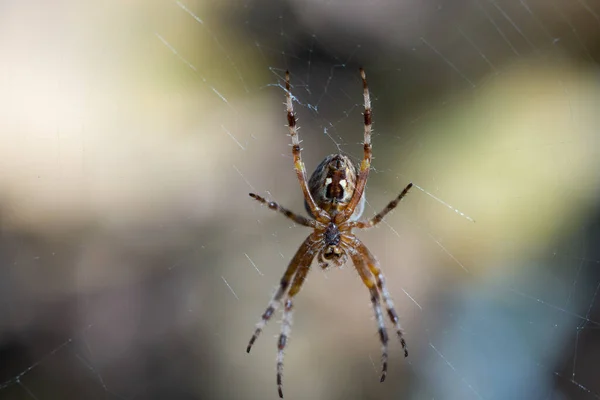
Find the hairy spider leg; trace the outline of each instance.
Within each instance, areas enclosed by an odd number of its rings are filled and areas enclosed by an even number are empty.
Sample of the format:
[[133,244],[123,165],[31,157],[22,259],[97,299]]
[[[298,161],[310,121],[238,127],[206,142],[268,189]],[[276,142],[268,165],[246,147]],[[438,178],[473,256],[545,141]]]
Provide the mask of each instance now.
[[292,299],[300,290],[304,282],[309,270],[315,254],[310,250],[306,254],[299,267],[297,272],[294,277],[293,282],[285,301],[284,306],[283,317],[281,327],[281,331],[277,345],[278,350],[277,359],[277,382],[279,397],[283,398],[282,382],[284,355],[284,350],[291,332],[292,316],[292,310],[293,306]]
[[387,373],[388,347],[388,336],[384,321],[383,315],[380,302],[380,295],[374,278],[368,267],[363,255],[349,246],[345,246],[346,250],[349,252],[353,262],[363,282],[369,290],[374,311],[378,326],[378,330],[382,347],[382,373],[380,381],[381,383],[385,380]]
[[376,279],[377,286],[383,298],[387,313],[389,318],[395,327],[397,335],[404,351],[405,357],[408,357],[408,351],[406,342],[404,338],[404,332],[401,326],[398,315],[395,310],[393,301],[385,283],[385,278],[380,268],[379,263],[375,257],[366,246],[358,239],[356,239],[358,250],[366,258],[368,267],[372,274]]
[[289,134],[292,140],[292,150],[294,161],[294,167],[305,199],[310,209],[313,216],[320,222],[328,222],[331,218],[328,214],[317,205],[309,190],[306,174],[305,166],[302,160],[300,143],[297,132],[297,122],[294,111],[290,85],[290,78],[289,71],[286,71],[285,80],[286,78],[286,103]]
[[398,196],[398,197],[393,200],[380,212],[370,219],[366,221],[353,221],[347,222],[341,225],[340,228],[352,228],[365,229],[370,228],[376,225],[383,220],[386,215],[395,208],[412,187],[413,183],[409,183]]
[[253,193],[249,193],[249,196],[262,203],[268,206],[272,210],[279,212],[296,223],[303,226],[314,228],[317,226],[317,221],[313,220],[297,214],[281,206],[277,203],[272,201],[268,201],[264,198],[258,195]]
[[298,249],[295,255],[290,262],[280,282],[280,285],[277,291],[269,303],[267,308],[260,320],[256,325],[256,329],[247,346],[247,353],[249,353],[253,345],[262,331],[267,322],[269,321],[275,311],[279,306],[281,299],[290,285],[290,283],[299,266],[304,262],[307,254],[313,254],[313,249],[312,249],[316,242],[312,235],[309,235]]
[[340,223],[350,218],[361,199],[365,188],[370,168],[372,155],[371,140],[371,128],[372,124],[371,109],[371,101],[364,68],[360,68],[360,72],[363,84],[364,112],[363,111],[364,125],[364,143],[363,141],[364,154],[358,174],[354,193],[344,212],[339,214],[340,216],[336,218],[336,223]]

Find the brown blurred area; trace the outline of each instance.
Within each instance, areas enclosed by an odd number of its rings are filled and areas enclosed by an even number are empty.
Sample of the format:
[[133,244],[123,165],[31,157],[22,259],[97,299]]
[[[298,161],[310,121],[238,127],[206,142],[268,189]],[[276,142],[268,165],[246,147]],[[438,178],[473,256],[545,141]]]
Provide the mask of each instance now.
[[360,65],[366,68],[374,104],[374,167],[367,190],[367,217],[382,209],[410,180],[418,186],[380,228],[358,234],[380,260],[406,332],[411,355],[404,361],[398,341],[390,340],[390,371],[386,383],[378,384],[380,348],[367,292],[351,266],[325,273],[315,267],[295,302],[294,326],[286,355],[284,393],[291,399],[435,398],[592,399],[600,396],[593,369],[600,359],[600,307],[594,293],[599,284],[598,224],[600,8],[596,2],[558,0],[351,2],[184,1],[2,2],[0,11],[0,399],[275,399],[276,317],[248,355],[244,348],[284,269],[308,231],[252,201],[246,193],[254,191],[300,213],[305,208],[291,162],[281,86],[284,70],[290,69],[306,166],[311,171],[326,154],[341,151],[360,161],[362,133]]

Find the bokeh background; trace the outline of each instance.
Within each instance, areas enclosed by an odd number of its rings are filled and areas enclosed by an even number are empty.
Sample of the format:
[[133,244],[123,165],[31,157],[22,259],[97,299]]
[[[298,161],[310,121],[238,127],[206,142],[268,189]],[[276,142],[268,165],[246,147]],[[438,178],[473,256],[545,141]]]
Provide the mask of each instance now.
[[366,68],[374,105],[374,168],[368,183],[366,217],[382,209],[410,181],[418,185],[380,227],[358,234],[380,260],[406,332],[411,355],[404,360],[398,341],[391,340],[388,381],[379,384],[380,348],[368,294],[351,265],[326,272],[315,267],[295,301],[293,333],[286,352],[284,392],[289,399],[600,399],[597,366],[600,361],[600,228],[598,191],[600,159],[600,4],[596,0],[322,1],[60,1],[0,2],[0,399],[276,399],[275,364],[278,317],[273,319],[248,356],[244,349],[285,267],[308,232],[250,199],[251,190],[303,213],[303,200],[293,171],[283,103],[282,77],[290,69],[306,165],[311,171],[326,154],[341,152],[359,162],[362,149],[362,90],[357,66]]

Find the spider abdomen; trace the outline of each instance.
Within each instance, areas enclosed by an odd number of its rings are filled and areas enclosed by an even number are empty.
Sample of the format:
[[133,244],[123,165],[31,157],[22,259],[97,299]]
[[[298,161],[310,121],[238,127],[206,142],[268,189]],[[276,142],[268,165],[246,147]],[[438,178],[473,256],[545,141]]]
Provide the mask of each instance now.
[[[349,157],[339,154],[333,154],[326,157],[317,167],[311,176],[308,185],[312,196],[318,206],[332,216],[345,209],[350,201],[354,193],[357,179],[356,169]],[[360,201],[350,219],[352,221],[357,220],[362,214],[364,207],[365,198],[364,193]],[[305,200],[305,207],[308,213],[314,218],[309,206]]]

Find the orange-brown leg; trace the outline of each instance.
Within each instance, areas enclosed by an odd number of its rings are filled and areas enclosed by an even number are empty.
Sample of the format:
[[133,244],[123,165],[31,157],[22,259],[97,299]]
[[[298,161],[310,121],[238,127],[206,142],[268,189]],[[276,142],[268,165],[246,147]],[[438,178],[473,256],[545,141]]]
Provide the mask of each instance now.
[[370,228],[374,226],[383,220],[386,215],[395,208],[412,187],[412,183],[409,183],[399,195],[393,200],[379,213],[372,218],[366,221],[356,221],[348,222],[342,225],[343,228],[356,228],[363,229]]
[[260,320],[256,325],[256,329],[247,346],[247,352],[249,353],[253,345],[262,331],[264,327],[280,304],[281,299],[287,290],[291,282],[294,275],[299,267],[307,263],[307,258],[309,258],[308,265],[314,256],[312,248],[315,242],[311,234],[305,240],[298,250],[293,258],[290,262],[280,282],[280,285],[277,291],[269,303],[267,308]]
[[388,316],[395,326],[396,332],[403,349],[405,357],[408,357],[408,352],[406,342],[404,338],[404,334],[400,324],[399,318],[394,307],[393,301],[385,283],[385,278],[380,268],[378,261],[363,243],[356,239],[357,246],[359,251],[365,258],[370,271],[376,280],[377,286],[383,298]]
[[283,399],[282,383],[284,352],[286,346],[291,332],[292,316],[292,310],[293,306],[292,299],[300,290],[308,273],[314,255],[310,256],[307,253],[307,257],[299,267],[294,279],[291,287],[284,303],[283,317],[281,327],[281,331],[277,345],[278,349],[277,362],[277,382],[279,397]]
[[266,205],[271,209],[281,213],[296,223],[303,226],[315,228],[317,225],[316,221],[297,214],[281,206],[277,203],[272,201],[268,201],[264,198],[254,193],[250,193],[249,195],[256,200]]
[[360,68],[360,72],[362,80],[363,86],[364,110],[363,114],[364,122],[364,138],[363,142],[364,154],[358,174],[355,190],[353,196],[343,214],[341,213],[336,222],[339,223],[347,219],[353,214],[355,207],[359,204],[365,188],[370,168],[372,155],[371,140],[371,128],[372,124],[370,95],[364,69]]
[[381,308],[380,300],[380,296],[375,279],[369,269],[363,255],[356,251],[350,248],[345,249],[349,252],[358,273],[363,282],[369,290],[371,296],[371,300],[377,321],[379,334],[382,345],[382,373],[380,381],[381,383],[385,380],[387,373],[387,367],[388,351],[387,347],[388,341],[388,336]]
[[286,99],[287,117],[289,130],[289,134],[292,140],[292,150],[294,161],[294,165],[298,180],[300,184],[304,197],[312,215],[321,222],[328,222],[330,219],[329,215],[323,210],[318,207],[309,190],[306,174],[305,166],[302,160],[300,143],[297,132],[297,122],[294,111],[290,85],[290,80],[289,71],[286,71]]

